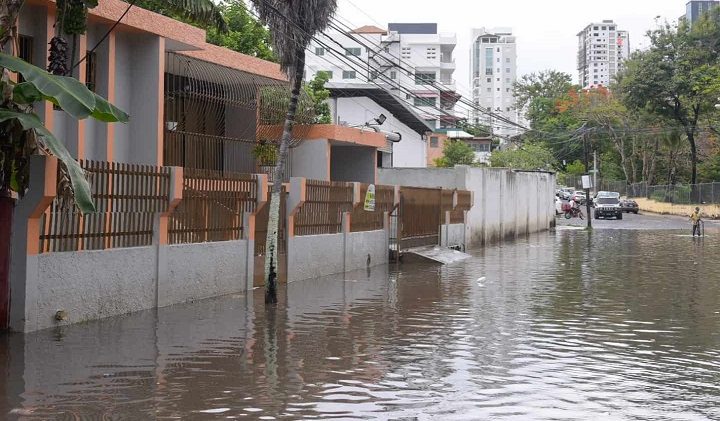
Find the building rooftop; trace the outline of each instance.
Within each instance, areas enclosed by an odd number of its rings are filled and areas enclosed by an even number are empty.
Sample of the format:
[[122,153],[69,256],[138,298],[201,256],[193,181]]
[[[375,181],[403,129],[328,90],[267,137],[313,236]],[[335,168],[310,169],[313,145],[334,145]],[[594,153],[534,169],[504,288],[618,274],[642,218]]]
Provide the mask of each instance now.
[[361,34],[377,34],[386,35],[388,31],[385,29],[380,28],[376,26],[370,25],[365,25],[353,30],[352,33]]

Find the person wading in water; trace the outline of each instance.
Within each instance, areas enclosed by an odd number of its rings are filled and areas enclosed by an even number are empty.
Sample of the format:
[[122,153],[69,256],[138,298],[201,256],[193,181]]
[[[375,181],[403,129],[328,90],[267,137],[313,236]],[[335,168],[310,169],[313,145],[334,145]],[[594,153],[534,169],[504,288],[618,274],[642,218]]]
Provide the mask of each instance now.
[[695,212],[691,214],[690,219],[692,221],[693,225],[693,236],[694,238],[697,232],[697,236],[701,236],[701,231],[700,227],[701,221],[700,208],[696,206],[695,211]]

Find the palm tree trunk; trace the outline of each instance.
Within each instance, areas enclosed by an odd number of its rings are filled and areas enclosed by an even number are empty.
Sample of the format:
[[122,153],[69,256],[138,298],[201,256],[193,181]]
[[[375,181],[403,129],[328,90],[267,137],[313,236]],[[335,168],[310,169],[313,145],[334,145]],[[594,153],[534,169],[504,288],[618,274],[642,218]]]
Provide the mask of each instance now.
[[280,204],[285,164],[288,156],[300,93],[305,64],[305,50],[299,47],[296,52],[297,56],[296,63],[294,70],[293,87],[280,145],[277,162],[273,174],[273,184],[270,198],[265,263],[265,304],[277,304],[278,253],[278,240]]

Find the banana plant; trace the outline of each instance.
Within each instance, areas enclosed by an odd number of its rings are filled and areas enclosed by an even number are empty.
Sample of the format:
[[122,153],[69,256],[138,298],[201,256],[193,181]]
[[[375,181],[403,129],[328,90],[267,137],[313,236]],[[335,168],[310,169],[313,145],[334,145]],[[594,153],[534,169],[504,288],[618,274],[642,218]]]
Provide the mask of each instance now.
[[[87,213],[95,210],[91,195],[90,187],[79,164],[71,155],[62,143],[43,124],[41,120],[32,110],[32,104],[42,101],[49,101],[76,119],[84,119],[89,117],[105,122],[128,122],[127,114],[87,88],[84,84],[71,77],[53,75],[16,57],[0,52],[0,68],[3,72],[0,88],[2,99],[0,106],[0,136],[4,139],[0,144],[0,189],[7,191],[16,191],[21,197],[28,187],[28,170],[29,156],[37,151],[46,151],[57,157],[61,161],[64,174],[69,180],[76,204],[81,211]],[[9,71],[22,75],[24,82],[20,83],[13,82],[9,77]]]

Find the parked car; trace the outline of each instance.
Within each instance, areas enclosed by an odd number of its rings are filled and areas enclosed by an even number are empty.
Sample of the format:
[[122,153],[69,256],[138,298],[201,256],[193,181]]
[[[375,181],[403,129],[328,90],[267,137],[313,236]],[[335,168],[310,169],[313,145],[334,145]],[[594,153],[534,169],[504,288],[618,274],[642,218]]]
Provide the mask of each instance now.
[[556,197],[555,200],[555,209],[556,215],[560,215],[563,213],[563,209],[562,206],[565,201],[559,197]]
[[622,210],[619,198],[615,197],[598,197],[594,212],[594,218],[598,219],[602,217],[605,218],[613,217],[619,220],[623,220],[623,210]]
[[639,208],[638,204],[635,200],[629,199],[624,199],[620,201],[622,210],[623,212],[630,213],[638,214],[639,210]]
[[620,198],[620,193],[616,192],[604,191],[598,191],[593,197],[590,205],[594,207],[596,203],[598,198],[609,197]]
[[575,191],[572,195],[571,199],[576,202],[580,204],[585,204],[586,200],[585,192],[581,191]]

